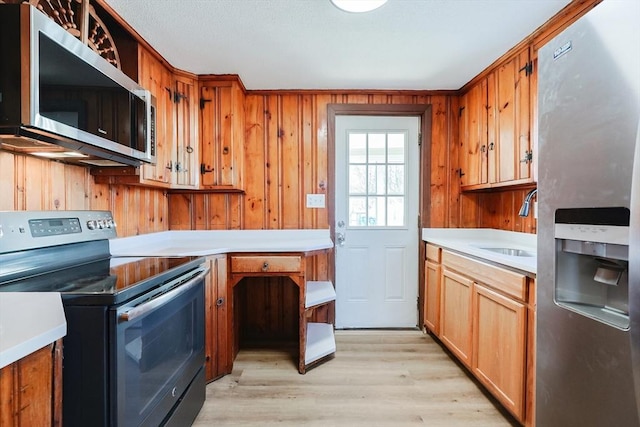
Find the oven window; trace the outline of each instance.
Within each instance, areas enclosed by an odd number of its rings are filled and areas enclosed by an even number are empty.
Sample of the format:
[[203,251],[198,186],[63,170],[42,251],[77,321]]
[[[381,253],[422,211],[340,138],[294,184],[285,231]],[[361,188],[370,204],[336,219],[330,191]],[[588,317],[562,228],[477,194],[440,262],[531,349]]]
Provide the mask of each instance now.
[[118,420],[136,425],[149,423],[150,418],[160,422],[171,408],[173,402],[177,401],[188,384],[204,361],[204,309],[203,286],[200,284],[166,303],[132,320],[126,322],[120,321],[118,327],[117,386]]

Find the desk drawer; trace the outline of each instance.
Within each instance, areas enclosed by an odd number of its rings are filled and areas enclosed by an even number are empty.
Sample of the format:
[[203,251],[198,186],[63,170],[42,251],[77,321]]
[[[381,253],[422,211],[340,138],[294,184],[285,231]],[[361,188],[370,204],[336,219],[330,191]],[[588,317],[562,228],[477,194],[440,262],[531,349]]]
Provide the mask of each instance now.
[[302,267],[302,256],[291,256],[288,255],[284,256],[231,256],[231,269],[232,273],[271,273],[294,272],[300,272]]

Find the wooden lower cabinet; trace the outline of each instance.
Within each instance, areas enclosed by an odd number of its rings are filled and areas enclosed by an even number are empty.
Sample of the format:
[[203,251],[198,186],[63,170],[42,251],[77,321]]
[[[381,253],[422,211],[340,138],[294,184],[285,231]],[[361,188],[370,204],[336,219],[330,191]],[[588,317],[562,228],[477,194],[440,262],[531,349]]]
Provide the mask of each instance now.
[[527,310],[525,305],[504,296],[486,287],[476,283],[473,289],[473,351],[472,372],[510,412],[520,419],[524,419],[526,348],[527,338],[526,334],[527,316]]
[[[528,426],[534,425],[535,332],[535,280],[520,272],[446,250],[436,253],[432,247],[427,253],[425,268],[425,325],[470,371],[502,404],[521,424]],[[439,325],[432,316],[439,310]]]
[[24,427],[35,426],[62,426],[62,341],[58,340],[11,364],[0,369],[0,426]]
[[441,270],[440,259],[441,249],[432,245],[426,244],[426,253],[427,259],[425,262],[424,275],[425,273],[424,325],[428,330],[437,335],[440,333],[440,309],[441,277]]
[[445,268],[442,272],[440,335],[441,340],[459,359],[467,368],[471,366],[472,335],[471,321],[472,317],[471,308],[473,282],[469,279]]
[[227,255],[216,255],[207,257],[211,269],[205,283],[205,377],[208,382],[232,372],[232,362],[229,349],[230,343],[230,336],[227,321],[228,316],[227,285]]

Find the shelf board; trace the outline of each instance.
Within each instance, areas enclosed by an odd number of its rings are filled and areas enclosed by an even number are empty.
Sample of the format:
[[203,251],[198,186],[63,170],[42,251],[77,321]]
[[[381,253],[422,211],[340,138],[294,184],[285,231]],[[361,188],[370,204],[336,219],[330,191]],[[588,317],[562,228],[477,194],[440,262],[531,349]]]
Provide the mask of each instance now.
[[336,297],[335,289],[330,281],[308,281],[306,284],[306,293],[305,308],[309,308],[332,301],[335,301]]
[[313,362],[336,352],[336,347],[333,326],[332,324],[322,323],[307,323],[307,332],[305,356],[305,366]]

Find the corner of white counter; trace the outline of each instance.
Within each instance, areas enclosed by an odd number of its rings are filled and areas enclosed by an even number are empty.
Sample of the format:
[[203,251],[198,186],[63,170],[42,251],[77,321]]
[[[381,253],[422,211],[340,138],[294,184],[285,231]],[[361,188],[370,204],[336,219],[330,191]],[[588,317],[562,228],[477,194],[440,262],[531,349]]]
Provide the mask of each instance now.
[[33,293],[27,292],[0,292],[0,369],[65,336],[67,332],[67,325],[60,293],[54,292]]

